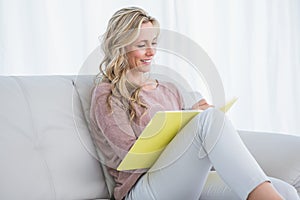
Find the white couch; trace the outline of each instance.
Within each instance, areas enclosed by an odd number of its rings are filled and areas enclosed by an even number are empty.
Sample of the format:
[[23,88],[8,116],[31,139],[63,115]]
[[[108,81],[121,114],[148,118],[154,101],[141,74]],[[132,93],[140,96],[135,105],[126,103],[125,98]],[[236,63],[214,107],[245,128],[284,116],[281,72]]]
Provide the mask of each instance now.
[[[10,76],[0,76],[0,83],[0,174],[0,199],[9,200],[20,199],[24,200],[85,199],[109,199],[109,192],[111,188],[111,180],[103,170],[102,165],[98,162],[95,150],[89,134],[88,120],[87,116],[89,111],[90,93],[93,81],[91,76]],[[291,184],[300,192],[300,137],[288,135],[240,131],[241,136],[245,143],[268,175],[280,178]],[[228,195],[228,189],[215,172],[211,172],[202,195],[202,199],[232,199]]]

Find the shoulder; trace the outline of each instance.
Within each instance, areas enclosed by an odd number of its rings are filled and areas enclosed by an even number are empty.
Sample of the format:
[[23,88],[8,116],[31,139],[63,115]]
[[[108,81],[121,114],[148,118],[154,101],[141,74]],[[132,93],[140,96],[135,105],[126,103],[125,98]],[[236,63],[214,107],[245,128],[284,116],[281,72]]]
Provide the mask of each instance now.
[[93,94],[101,94],[110,93],[111,91],[111,85],[110,83],[102,82],[97,84],[96,84],[93,89]]
[[111,87],[112,87],[110,83],[101,82],[101,83],[96,84],[93,89],[92,92],[92,99],[101,97],[103,97],[101,98],[106,97],[110,94],[111,94]]
[[92,107],[96,107],[100,105],[102,105],[99,107],[106,108],[107,108],[108,102],[109,100],[110,104],[109,107],[111,106],[112,109],[115,109],[115,107],[119,107],[124,109],[124,106],[120,98],[113,95],[112,94],[112,83],[102,82],[96,85],[95,85],[92,91],[91,106]]
[[111,92],[111,84],[109,83],[102,82],[97,84],[96,84],[92,90],[91,103],[94,104],[97,102],[101,101],[102,102],[106,102],[107,98]]

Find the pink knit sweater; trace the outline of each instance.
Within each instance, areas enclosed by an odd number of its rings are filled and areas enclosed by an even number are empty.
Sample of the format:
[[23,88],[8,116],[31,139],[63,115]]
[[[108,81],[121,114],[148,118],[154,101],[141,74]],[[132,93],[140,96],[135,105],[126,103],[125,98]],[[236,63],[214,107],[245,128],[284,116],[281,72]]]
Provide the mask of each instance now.
[[117,171],[116,169],[131,147],[135,142],[145,127],[156,112],[164,110],[181,110],[183,107],[183,100],[178,90],[173,84],[165,82],[159,82],[156,88],[152,90],[140,90],[140,97],[141,101],[147,104],[149,108],[145,115],[143,115],[144,109],[136,105],[136,120],[130,121],[128,112],[118,98],[113,96],[111,99],[112,101],[112,113],[109,109],[107,103],[107,97],[111,92],[111,84],[107,83],[101,83],[95,87],[92,97],[90,113],[91,127],[91,133],[96,147],[103,155],[102,161],[104,165],[106,165],[110,174],[114,179],[116,183],[114,190],[114,196],[116,200],[123,199],[134,185],[141,175],[142,175],[148,170]]

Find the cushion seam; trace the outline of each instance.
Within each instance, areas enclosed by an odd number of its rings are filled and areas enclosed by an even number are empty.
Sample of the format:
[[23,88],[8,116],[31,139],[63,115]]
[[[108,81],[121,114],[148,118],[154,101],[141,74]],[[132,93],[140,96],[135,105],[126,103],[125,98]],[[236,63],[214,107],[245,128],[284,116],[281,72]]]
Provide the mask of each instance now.
[[[31,121],[30,119],[31,123],[32,129],[36,138],[38,139],[38,133],[34,124],[34,119],[33,117],[32,108],[28,98],[28,94],[26,90],[23,86],[21,82],[22,82],[19,77],[13,77],[15,81],[21,90],[22,92],[27,105],[28,105],[30,115]],[[53,199],[57,199],[56,196],[56,192],[53,178],[50,172],[50,170],[46,160],[43,155],[40,151],[37,151],[37,152],[40,156],[41,160],[44,164],[45,168],[47,172],[48,178],[54,197]],[[39,147],[39,143],[34,141],[34,145],[35,147]]]

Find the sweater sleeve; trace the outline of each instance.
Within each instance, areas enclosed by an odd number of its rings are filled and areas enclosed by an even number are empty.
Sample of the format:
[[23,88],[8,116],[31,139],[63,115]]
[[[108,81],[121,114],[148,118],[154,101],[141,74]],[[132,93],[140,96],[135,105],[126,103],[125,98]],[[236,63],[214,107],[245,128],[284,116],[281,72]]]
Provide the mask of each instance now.
[[170,93],[174,95],[175,99],[176,99],[178,104],[180,108],[179,108],[180,110],[184,109],[185,105],[184,99],[180,91],[175,84],[174,84],[170,82],[162,82],[162,85],[168,89]]
[[135,142],[137,138],[135,135],[130,123],[131,123],[128,117],[127,111],[121,106],[121,104],[116,101],[112,101],[111,110],[108,106],[106,101],[108,93],[103,95],[99,95],[95,104],[94,111],[95,121],[102,133],[108,143],[117,156],[122,160],[128,152],[131,147]]

